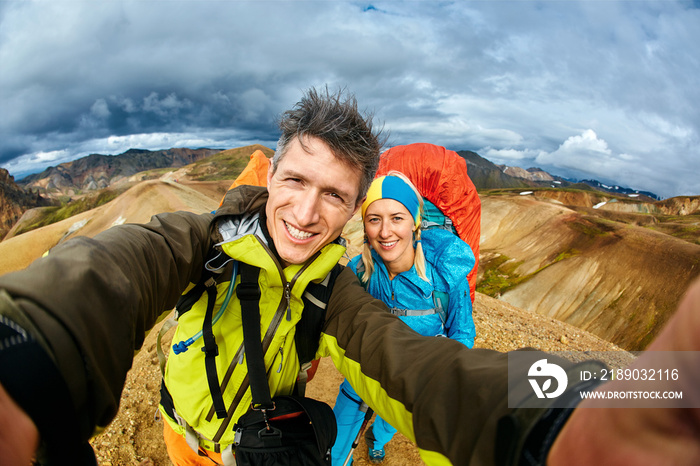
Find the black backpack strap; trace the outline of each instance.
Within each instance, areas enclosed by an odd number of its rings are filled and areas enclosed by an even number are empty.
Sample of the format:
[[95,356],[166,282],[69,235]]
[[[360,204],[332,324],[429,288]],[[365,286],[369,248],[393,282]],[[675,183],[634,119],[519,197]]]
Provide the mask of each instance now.
[[180,297],[175,308],[177,312],[176,317],[177,318],[191,309],[194,304],[198,301],[206,289],[205,282],[210,279],[213,275],[211,271],[204,269],[202,276],[199,282],[187,292]]
[[227,414],[220,387],[216,365],[216,357],[218,354],[218,349],[213,332],[212,326],[213,310],[215,305],[217,292],[216,283],[212,276],[204,283],[204,287],[207,293],[207,308],[204,319],[202,331],[202,335],[204,343],[202,350],[205,354],[205,366],[208,383],[216,414],[219,419],[226,418]]
[[331,295],[336,278],[345,267],[337,263],[320,283],[309,282],[303,296],[304,307],[301,319],[297,324],[296,329],[295,341],[300,364],[302,365],[313,360],[318,349],[320,336],[325,322],[326,311],[327,305]]
[[[216,358],[218,354],[218,347],[213,331],[213,316],[217,293],[217,284],[216,279],[223,273],[225,266],[233,260],[221,251],[213,249],[210,253],[200,279],[198,283],[180,297],[176,305],[175,319],[179,319],[184,314],[189,311],[192,307],[201,297],[203,293],[207,292],[207,306],[202,326],[202,337],[204,344],[202,350],[205,354],[205,366],[208,384],[217,418],[221,419],[228,417],[220,387],[216,365]],[[163,382],[161,393],[161,401],[166,410],[172,402]],[[174,354],[178,354],[187,350],[192,340],[187,342],[183,341],[173,345]],[[159,353],[159,357],[163,374],[165,365],[165,356]],[[175,325],[175,320],[169,327],[163,326],[162,331]],[[234,280],[235,276],[229,279]]]
[[241,306],[243,332],[246,358],[254,408],[266,410],[273,407],[270,394],[265,367],[260,328],[259,302],[261,295],[258,279],[260,268],[241,262],[240,266],[241,280],[236,290]]
[[211,277],[220,275],[224,271],[224,267],[233,260],[222,252],[214,249],[210,253],[205,263],[205,266],[200,279],[198,283],[180,297],[176,305],[176,320],[190,310],[194,304],[198,301],[206,289],[205,283]]

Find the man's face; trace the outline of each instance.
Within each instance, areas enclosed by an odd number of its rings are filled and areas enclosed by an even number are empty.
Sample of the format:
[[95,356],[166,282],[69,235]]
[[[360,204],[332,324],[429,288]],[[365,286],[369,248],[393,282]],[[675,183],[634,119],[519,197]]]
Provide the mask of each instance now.
[[266,209],[268,230],[284,266],[304,263],[315,253],[336,238],[362,203],[358,198],[361,172],[338,160],[324,142],[314,137],[306,137],[305,142],[307,153],[297,139],[292,140],[274,172],[271,165],[266,183],[270,194]]

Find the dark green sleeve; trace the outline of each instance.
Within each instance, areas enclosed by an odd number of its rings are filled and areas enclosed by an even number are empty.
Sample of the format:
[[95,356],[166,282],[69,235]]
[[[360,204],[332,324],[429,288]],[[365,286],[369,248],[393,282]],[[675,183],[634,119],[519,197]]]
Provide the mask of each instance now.
[[[576,403],[578,385],[569,387],[566,396],[570,401],[567,408],[518,408],[519,402],[509,407],[509,375],[518,383],[529,387],[527,380],[528,365],[517,366],[509,373],[509,354],[486,349],[471,349],[451,339],[421,336],[388,311],[385,305],[366,293],[350,270],[346,269],[337,279],[329,304],[325,331],[329,353],[361,397],[385,420],[400,420],[407,412],[412,421],[404,435],[414,437],[424,459],[437,459],[428,452],[434,452],[445,457],[454,465],[518,465],[524,456],[537,457],[535,464],[544,464],[549,447]],[[558,364],[575,374],[579,369],[570,362],[555,357]],[[521,357],[531,352],[534,359],[539,353],[524,348],[517,351]],[[600,367],[600,362],[581,363]]]
[[[54,364],[67,389],[70,399],[64,401],[73,406],[82,438],[88,439],[96,426],[105,426],[116,415],[121,391],[135,351],[142,345],[146,334],[163,312],[173,308],[179,296],[189,283],[197,281],[211,243],[209,229],[212,216],[178,212],[154,216],[149,224],[112,227],[94,238],[78,237],[54,247],[47,256],[39,259],[25,269],[0,277],[0,314],[27,331],[35,344],[39,345]],[[42,380],[42,374],[34,372],[30,361],[24,364],[28,383]],[[21,359],[26,352],[18,351],[11,357]],[[60,421],[56,421],[56,428],[61,429]]]
[[[486,459],[484,465],[493,460],[497,420],[510,412],[507,405],[507,355],[492,350],[466,348],[463,344],[447,338],[423,337],[388,312],[386,306],[366,293],[350,270],[346,269],[337,280],[330,300],[326,334],[333,336],[344,357],[359,364],[363,376],[378,382],[388,397],[401,403],[412,417],[412,432],[403,433],[410,437],[414,434],[419,449],[439,453],[450,459],[453,464],[468,464],[475,458]],[[373,394],[364,392],[370,384],[365,385],[358,379],[358,386],[352,385],[368,404]],[[391,419],[396,413],[381,413],[382,401],[371,407],[386,419]]]

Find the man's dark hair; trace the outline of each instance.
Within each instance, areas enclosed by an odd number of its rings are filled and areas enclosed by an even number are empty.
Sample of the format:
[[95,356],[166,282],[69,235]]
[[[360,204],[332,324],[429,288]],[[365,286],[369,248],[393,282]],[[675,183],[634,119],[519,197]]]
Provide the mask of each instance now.
[[379,162],[379,156],[383,144],[380,140],[380,131],[374,132],[372,126],[372,114],[363,117],[359,112],[354,94],[345,94],[342,89],[332,95],[326,86],[325,91],[319,92],[314,88],[309,89],[303,97],[292,109],[285,112],[278,123],[282,133],[278,142],[276,152],[272,160],[273,170],[277,169],[278,164],[291,142],[296,138],[306,151],[305,138],[312,135],[325,143],[339,160],[362,172],[357,202],[364,197],[375,175]]

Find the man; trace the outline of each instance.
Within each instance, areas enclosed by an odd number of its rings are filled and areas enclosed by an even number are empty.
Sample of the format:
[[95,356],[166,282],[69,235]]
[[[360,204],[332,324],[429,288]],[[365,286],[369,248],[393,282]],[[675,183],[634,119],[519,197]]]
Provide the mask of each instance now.
[[[53,249],[50,254],[20,273],[4,276],[2,286],[11,296],[4,295],[2,315],[11,315],[7,332],[18,326],[35,352],[49,354],[45,366],[58,365],[53,382],[58,392],[32,398],[65,397],[50,404],[71,407],[64,416],[78,423],[54,429],[54,421],[42,419],[51,414],[46,407],[33,414],[22,402],[58,456],[75,455],[70,439],[50,439],[70,431],[87,439],[95,425],[106,425],[115,414],[123,381],[133,353],[143,342],[144,333],[164,310],[171,309],[190,283],[198,283],[213,250],[261,268],[261,322],[271,322],[284,300],[283,317],[271,332],[272,340],[266,354],[278,355],[269,381],[273,394],[290,394],[300,369],[294,342],[295,328],[302,315],[302,296],[308,282],[324,279],[346,251],[337,241],[344,226],[360,205],[376,170],[381,145],[370,123],[359,114],[355,100],[338,95],[321,95],[313,90],[281,120],[282,135],[268,175],[268,189],[245,186],[230,192],[215,215],[167,214],[155,217],[148,225],[130,225],[106,231],[94,239],[80,238]],[[187,454],[178,448],[169,428],[184,439],[191,431],[201,439],[201,453],[217,455],[233,443],[232,425],[251,405],[247,381],[237,364],[242,341],[239,301],[234,297],[231,309],[212,327],[218,348],[216,363],[224,413],[207,414],[217,394],[209,392],[209,374],[201,370],[205,356],[196,343],[192,350],[170,355],[165,375],[163,410],[170,454]],[[181,316],[175,340],[200,332],[208,298],[205,292],[191,310]],[[38,386],[43,376],[21,382],[9,374],[1,379],[14,397],[22,397],[23,385]],[[341,290],[355,280],[348,271],[335,280]],[[226,291],[232,279],[223,271],[217,287]],[[35,362],[24,356],[25,367]]]
[[[0,277],[0,381],[5,390],[0,390],[0,456],[5,464],[26,464],[40,443],[40,454],[56,464],[87,464],[94,459],[86,442],[96,426],[107,425],[117,412],[119,396],[135,349],[141,346],[145,333],[162,313],[171,309],[190,285],[199,283],[206,263],[215,271],[223,270],[216,292],[223,298],[231,283],[230,258],[260,267],[261,321],[269,334],[268,381],[273,395],[292,393],[299,368],[293,339],[302,314],[301,294],[308,283],[325,278],[345,250],[336,240],[344,225],[361,204],[376,167],[380,146],[370,124],[359,116],[353,97],[343,101],[340,95],[320,95],[312,89],[280,123],[283,134],[268,177],[268,190],[244,187],[229,192],[216,215],[176,213],[157,215],[149,224],[116,226],[92,239],[82,238],[64,243],[25,270]],[[572,410],[535,410],[522,417],[507,406],[507,355],[487,350],[469,350],[453,340],[420,337],[365,292],[349,270],[343,270],[336,276],[319,341],[317,357],[329,356],[362,398],[379,414],[417,444],[427,464],[493,464],[497,459],[513,465],[525,456],[543,464],[554,438]],[[208,387],[201,344],[169,357],[162,404],[170,453],[187,451],[174,444],[194,438],[199,454],[212,456],[229,448],[232,423],[247,409],[250,399],[246,375],[238,366],[242,340],[236,296],[213,328],[219,353],[215,359],[221,399]],[[207,293],[182,316],[175,341],[201,329],[207,301]],[[567,444],[557,443],[556,453],[567,452]],[[210,259],[212,248],[223,254]],[[571,438],[568,424],[562,439]],[[199,364],[198,373],[187,372]],[[503,419],[512,421],[503,429]]]

